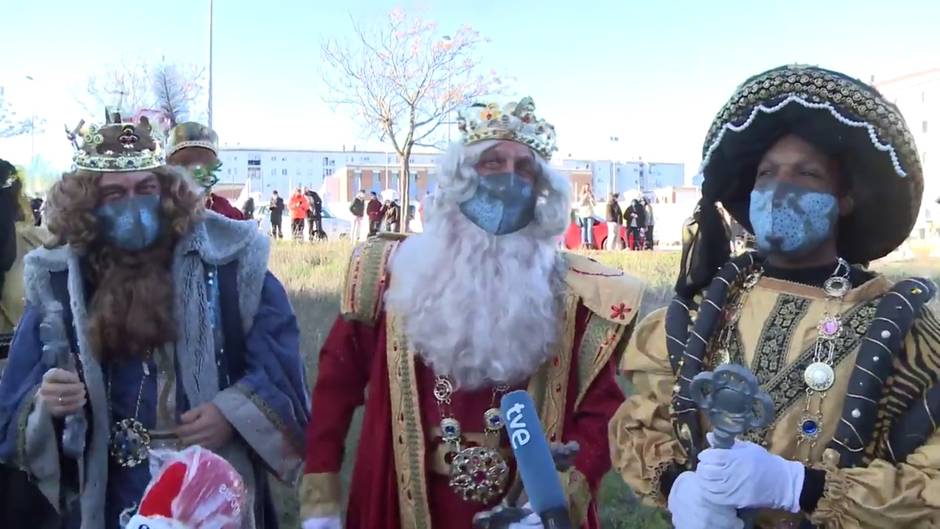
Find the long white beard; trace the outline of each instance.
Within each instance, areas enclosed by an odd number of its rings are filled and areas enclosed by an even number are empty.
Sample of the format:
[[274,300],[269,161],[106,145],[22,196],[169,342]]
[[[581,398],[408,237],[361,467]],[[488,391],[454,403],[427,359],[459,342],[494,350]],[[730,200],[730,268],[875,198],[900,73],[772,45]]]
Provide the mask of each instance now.
[[437,374],[451,377],[460,388],[475,389],[488,385],[522,382],[533,374],[551,355],[560,330],[559,316],[562,304],[561,263],[552,237],[538,238],[530,227],[509,235],[492,236],[472,223],[453,205],[436,212],[426,231],[405,241],[397,251],[391,264],[391,284],[384,299],[388,308],[404,316],[405,334],[411,347]]

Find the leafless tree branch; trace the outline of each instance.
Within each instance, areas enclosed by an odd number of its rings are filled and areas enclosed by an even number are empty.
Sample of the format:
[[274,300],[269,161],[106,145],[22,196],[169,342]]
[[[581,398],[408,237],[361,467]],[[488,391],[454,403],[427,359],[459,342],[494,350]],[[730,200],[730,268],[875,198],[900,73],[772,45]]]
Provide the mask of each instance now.
[[[392,144],[400,159],[402,175],[410,174],[409,159],[414,147],[440,147],[440,141],[432,141],[454,111],[468,102],[501,91],[500,81],[493,72],[482,72],[477,52],[485,40],[471,28],[462,26],[445,38],[439,35],[436,24],[396,9],[390,13],[384,26],[367,27],[352,18],[353,37],[346,41],[327,39],[321,45],[322,57],[327,66],[322,76],[328,93],[326,100],[335,106],[349,108],[368,133]],[[402,209],[408,211],[409,178],[401,178]]]

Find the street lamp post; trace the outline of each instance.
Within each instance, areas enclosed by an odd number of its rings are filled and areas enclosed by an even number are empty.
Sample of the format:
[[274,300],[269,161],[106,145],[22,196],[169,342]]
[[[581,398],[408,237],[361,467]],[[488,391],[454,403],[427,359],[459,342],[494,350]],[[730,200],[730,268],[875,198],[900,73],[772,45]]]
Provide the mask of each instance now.
[[619,142],[619,136],[610,136],[611,148],[610,175],[609,183],[608,188],[608,195],[612,194],[615,189],[615,165],[614,158],[616,147]]
[[213,12],[213,0],[209,0],[209,52],[208,85],[208,126],[211,130],[213,126]]
[[[32,94],[30,127],[31,145],[31,157],[30,162],[32,165],[32,162],[35,157],[35,145],[36,111],[36,102],[35,87],[33,87]],[[35,83],[35,79],[30,75],[26,75],[25,78],[32,83]]]

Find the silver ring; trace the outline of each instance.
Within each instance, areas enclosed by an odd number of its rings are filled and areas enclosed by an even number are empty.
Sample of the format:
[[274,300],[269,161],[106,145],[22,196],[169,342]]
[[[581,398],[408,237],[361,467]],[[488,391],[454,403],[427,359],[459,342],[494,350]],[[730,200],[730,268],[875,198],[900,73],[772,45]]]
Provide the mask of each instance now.
[[58,403],[61,404],[62,404],[64,400],[62,395],[59,395],[58,398]]

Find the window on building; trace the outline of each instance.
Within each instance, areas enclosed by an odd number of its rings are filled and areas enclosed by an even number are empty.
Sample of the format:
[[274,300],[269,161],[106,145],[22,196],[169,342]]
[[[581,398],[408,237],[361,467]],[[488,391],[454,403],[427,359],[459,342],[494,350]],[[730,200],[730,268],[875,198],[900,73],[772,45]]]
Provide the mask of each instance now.
[[324,157],[323,160],[323,165],[325,166],[329,165],[329,159],[328,157]]
[[286,157],[282,157],[282,162],[286,162],[287,160],[287,158]]
[[247,164],[249,167],[254,166],[259,166],[261,165],[261,161],[260,157],[253,157],[248,159]]
[[274,176],[277,174],[277,170],[273,168],[271,170],[271,175]]
[[281,172],[282,176],[287,176],[288,172],[288,171],[286,168],[281,170],[283,171]]
[[277,160],[277,157],[276,156],[272,156],[271,159],[272,163],[273,162]]

